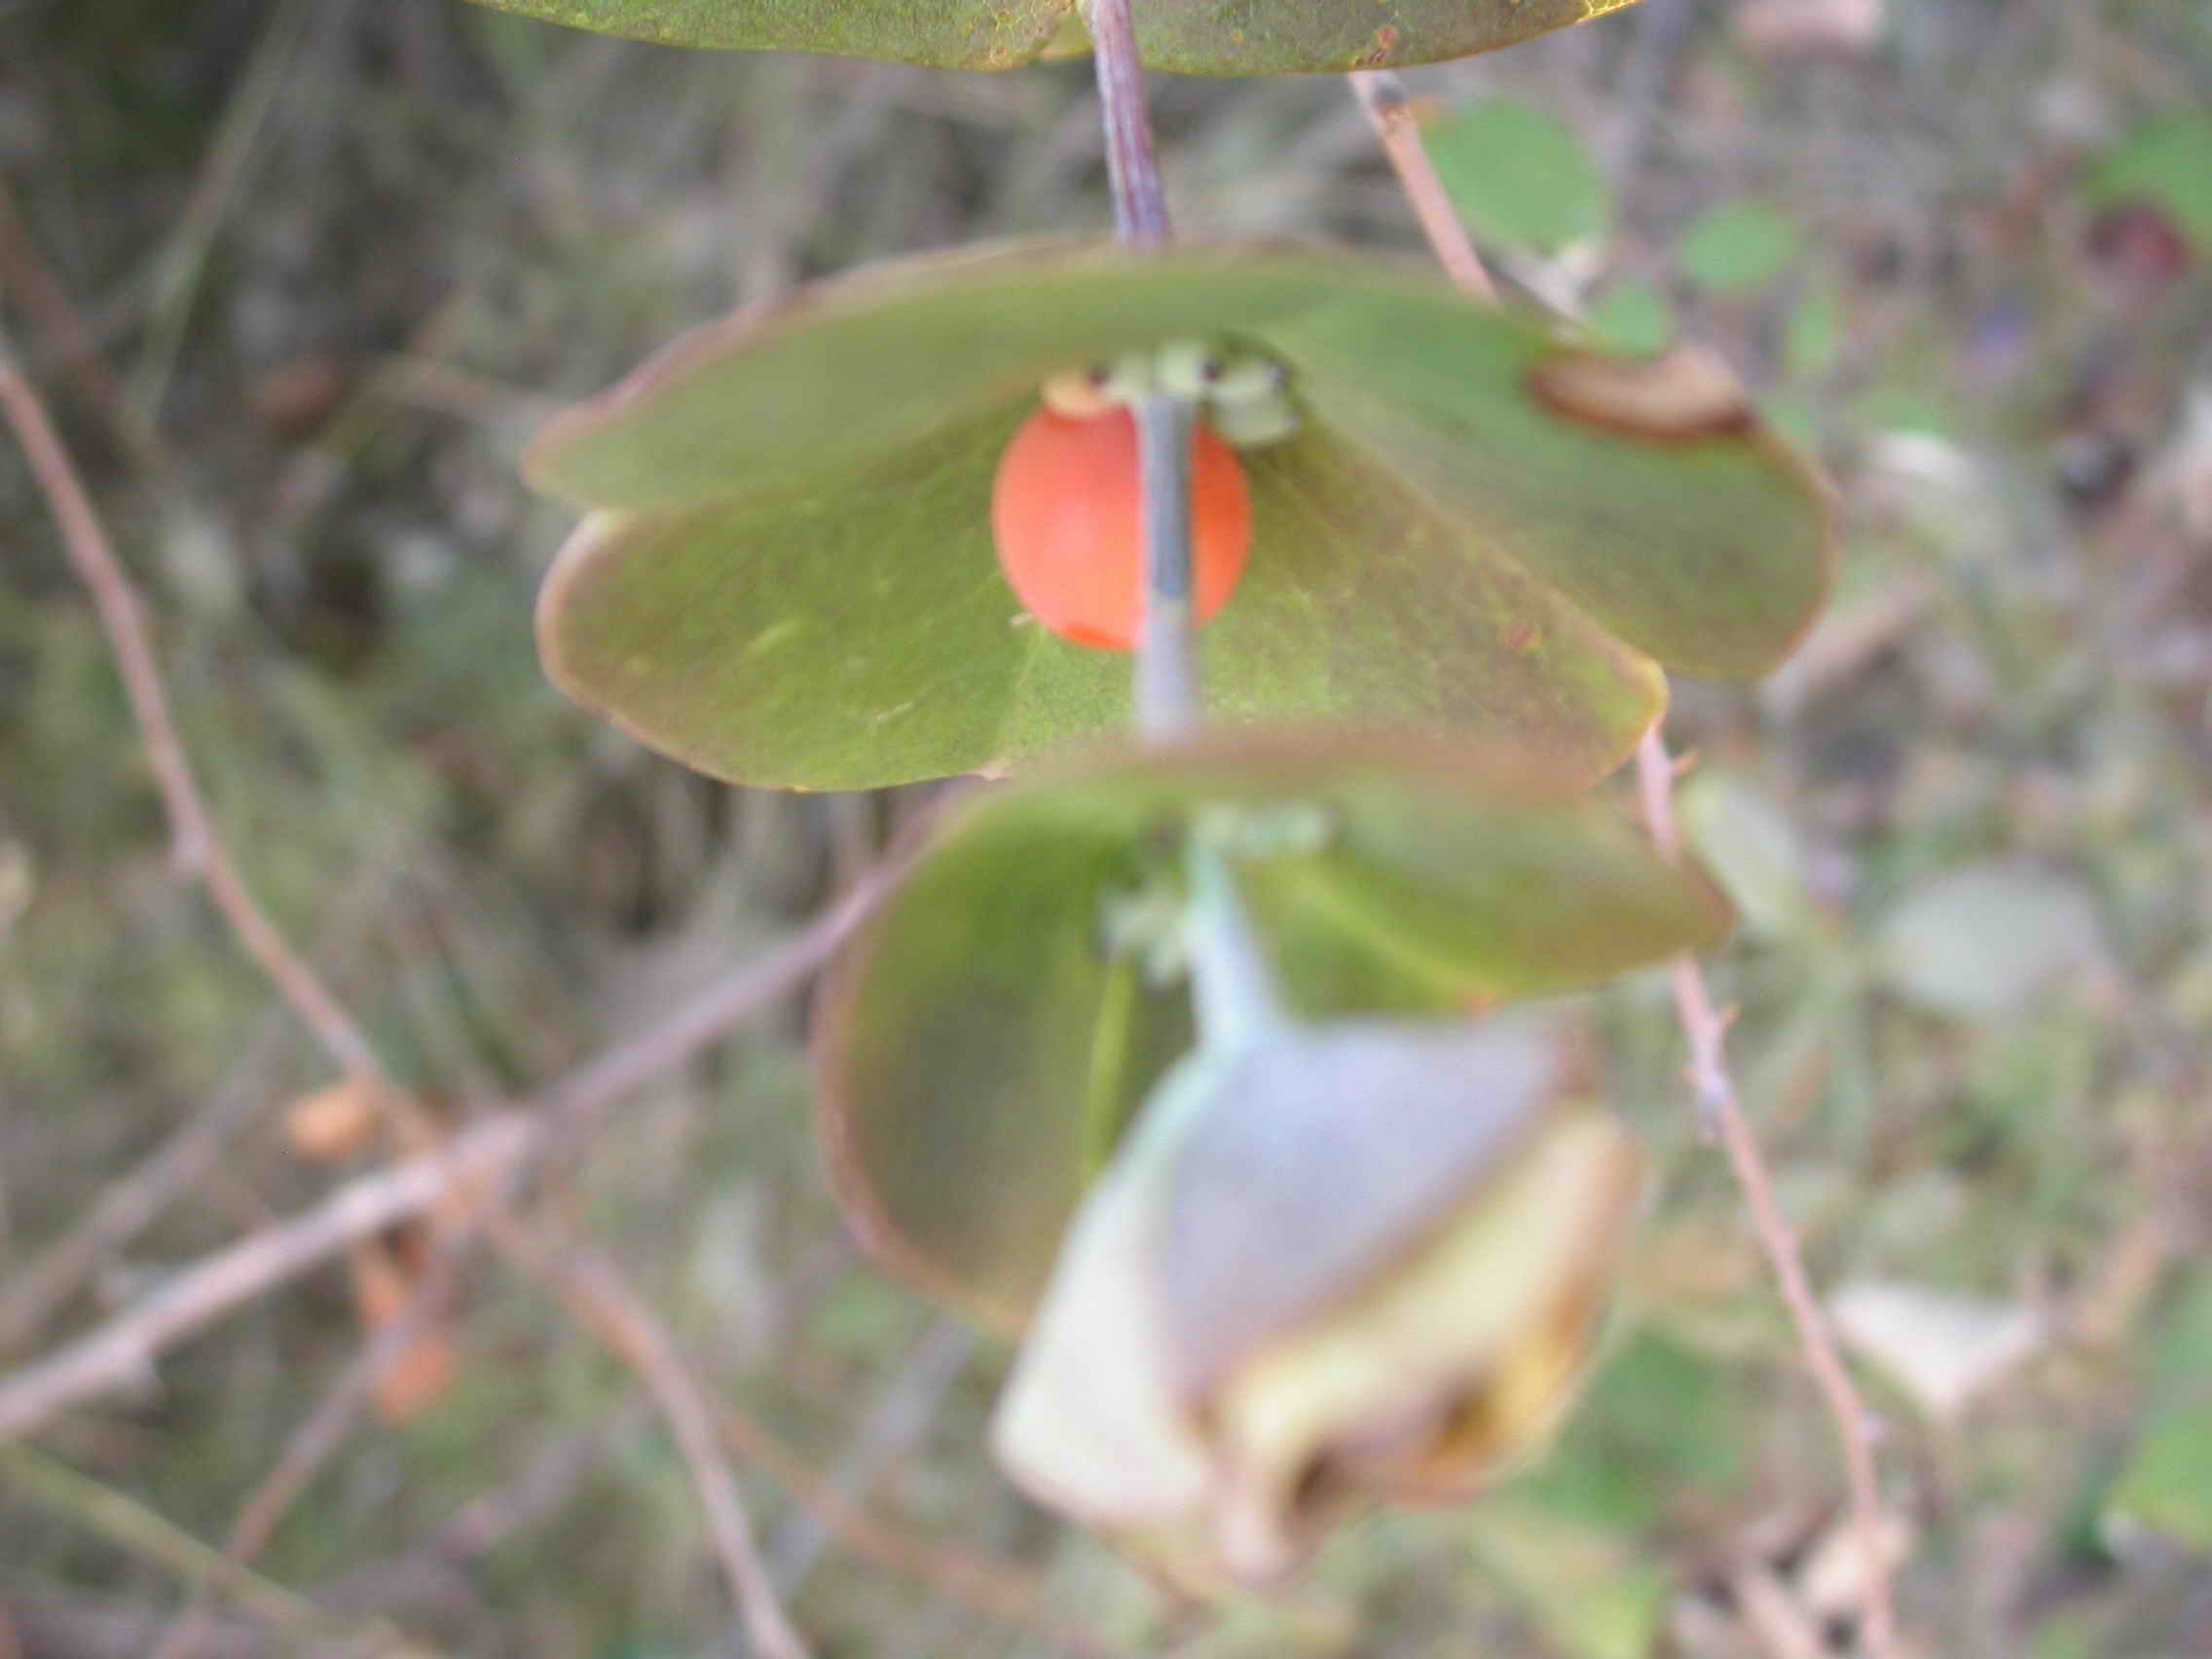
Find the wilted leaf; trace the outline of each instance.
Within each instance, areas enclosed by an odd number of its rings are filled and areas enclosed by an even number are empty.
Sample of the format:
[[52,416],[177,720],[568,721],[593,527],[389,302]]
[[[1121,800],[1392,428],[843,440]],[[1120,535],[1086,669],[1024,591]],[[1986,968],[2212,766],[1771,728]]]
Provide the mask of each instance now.
[[1802,240],[1796,226],[1773,209],[1753,201],[1736,200],[1717,204],[1699,217],[1685,233],[1677,254],[1683,271],[1694,280],[1717,292],[1736,292],[1758,286],[1778,276],[1798,253]]
[[560,557],[539,603],[539,639],[549,671],[567,690],[686,763],[738,782],[854,789],[1020,760],[1124,722],[1129,660],[1059,641],[1023,616],[990,550],[986,504],[997,454],[1050,374],[1169,339],[1224,337],[1286,364],[1305,425],[1293,441],[1248,453],[1256,544],[1242,586],[1202,638],[1209,693],[1225,717],[1449,724],[1541,751],[1587,779],[1610,768],[1658,711],[1662,682],[1644,651],[1694,672],[1756,675],[1784,654],[1824,599],[1830,571],[1825,507],[1803,463],[1755,426],[1732,383],[1682,384],[1674,358],[1599,374],[1605,360],[1562,349],[1537,325],[1482,310],[1436,281],[1320,254],[1213,249],[1135,262],[1100,248],[1060,245],[938,258],[808,292],[771,319],[713,326],[680,343],[614,392],[557,421],[533,451],[534,476],[594,511]]
[[1610,191],[1573,128],[1545,106],[1503,95],[1482,99],[1428,130],[1425,146],[1455,203],[1479,237],[1548,253],[1575,241],[1604,234],[1610,217]]
[[[349,1256],[357,1317],[365,1334],[374,1339],[399,1320],[408,1309],[427,1270],[421,1235],[402,1231],[386,1238],[372,1236],[354,1242]],[[433,1316],[386,1365],[375,1381],[372,1396],[380,1417],[391,1423],[405,1422],[436,1403],[450,1388],[459,1367],[459,1352],[449,1326]]]
[[1946,1421],[2045,1344],[2046,1334],[2043,1318],[2033,1307],[1976,1299],[1904,1283],[1863,1281],[1842,1287],[1831,1298],[1832,1316],[1843,1339],[1879,1364],[1931,1417]]
[[1045,1279],[1064,1226],[1131,1112],[1192,1037],[1183,985],[1151,982],[1140,959],[1105,945],[1115,907],[1179,879],[1181,835],[1199,812],[1227,807],[1272,814],[1303,810],[1320,837],[1238,860],[1240,885],[1288,996],[1302,1014],[1457,1014],[1490,999],[1556,993],[1712,939],[1725,923],[1725,907],[1703,878],[1669,869],[1625,823],[1511,765],[1416,746],[1343,736],[1306,743],[1215,737],[1173,753],[1127,758],[1083,775],[994,791],[965,804],[859,940],[830,988],[817,1044],[823,1131],[848,1210],[877,1252],[938,1292],[997,1324],[1018,1325]]
[[[616,35],[691,47],[800,51],[973,69],[1004,69],[1087,47],[1078,0],[482,0],[499,9]],[[1386,11],[1288,0],[1252,0],[1230,11],[1198,0],[1133,0],[1136,31],[1143,59],[1152,67],[1195,74],[1243,75],[1338,71],[1437,61],[1490,51],[1623,7],[1634,0],[1396,0]]]
[[1567,1402],[1594,1337],[1639,1186],[1640,1160],[1624,1129],[1604,1112],[1554,1100],[1550,1030],[1518,1018],[1482,1024],[1348,1021],[1266,1030],[1238,1049],[1200,1049],[1167,1075],[1074,1224],[992,1429],[1000,1459],[1031,1493],[1092,1525],[1141,1535],[1181,1582],[1201,1585],[1212,1572],[1268,1580],[1293,1566],[1325,1526],[1363,1500],[1456,1496],[1493,1478],[1538,1444]]
[[1556,1058],[1545,1032],[1495,1019],[1484,1023],[1343,1021],[1290,1033],[1221,1061],[1210,1080],[1215,1107],[1192,1128],[1160,1194],[1157,1248],[1163,1266],[1161,1307],[1178,1387],[1194,1394],[1209,1389],[1272,1338],[1327,1308],[1407,1251],[1441,1212],[1512,1158],[1538,1124],[1555,1084]]
[[1971,1017],[2000,1014],[2019,1004],[2062,973],[2086,961],[2097,948],[2098,929],[2094,904],[2077,884],[2025,865],[2000,864],[1973,867],[1936,878],[1909,895],[1884,921],[1876,947],[1884,979],[1896,992],[1937,1012]]

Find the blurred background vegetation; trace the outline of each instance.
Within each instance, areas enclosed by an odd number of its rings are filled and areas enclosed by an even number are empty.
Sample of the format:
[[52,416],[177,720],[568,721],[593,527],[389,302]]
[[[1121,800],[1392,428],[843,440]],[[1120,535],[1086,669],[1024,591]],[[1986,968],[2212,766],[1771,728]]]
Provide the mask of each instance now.
[[[1409,78],[1448,181],[1509,282],[1639,348],[1685,331],[1722,350],[1840,485],[1847,563],[1833,609],[1789,667],[1754,692],[1678,686],[1670,735],[1697,752],[1683,811],[1746,917],[1717,973],[1743,1088],[1881,1417],[1885,1495],[1909,1552],[1901,1606],[1917,1654],[2159,1659],[2212,1653],[2212,10],[2190,0],[1649,0],[1600,24]],[[537,420],[699,317],[890,253],[1107,222],[1094,98],[1080,63],[993,78],[819,60],[687,55],[564,32],[440,0],[0,0],[0,303],[149,596],[187,740],[240,863],[424,1098],[453,1123],[530,1091],[792,929],[870,862],[921,793],[816,799],[728,790],[683,773],[562,701],[535,664],[530,605],[565,517],[517,484],[515,455]],[[1283,1598],[1193,1612],[1011,1495],[980,1444],[1004,1360],[863,1264],[830,1208],[807,1131],[803,997],[636,1096],[541,1191],[649,1295],[714,1389],[872,1516],[992,1569],[1031,1611],[990,1616],[942,1563],[855,1546],[751,1458],[739,1466],[777,1581],[823,1654],[1771,1656],[1854,1652],[1834,1447],[1718,1159],[1691,1128],[1663,978],[1597,998],[1616,1098],[1653,1144],[1659,1184],[1606,1363],[1550,1458],[1481,1504],[1356,1526]],[[22,1365],[222,1245],[391,1155],[370,1142],[334,1166],[296,1154],[284,1115],[328,1070],[169,859],[166,830],[103,641],[17,453],[0,449],[0,1366]],[[510,1272],[477,1259],[444,1332],[454,1363],[402,1421],[369,1418],[284,1519],[254,1570],[307,1596],[369,1651],[395,1630],[436,1652],[608,1659],[737,1651],[689,1483],[633,1378]],[[146,1653],[189,1589],[178,1539],[214,1542],[364,1342],[358,1292],[341,1262],[199,1334],[160,1364],[158,1389],[71,1411],[0,1464],[0,1655]],[[1419,254],[1410,218],[1342,81],[1160,81],[1154,92],[1182,234],[1326,238]],[[157,1200],[57,1280],[47,1252],[123,1180]],[[259,1617],[252,1598],[219,1603],[204,1652],[340,1651]]]

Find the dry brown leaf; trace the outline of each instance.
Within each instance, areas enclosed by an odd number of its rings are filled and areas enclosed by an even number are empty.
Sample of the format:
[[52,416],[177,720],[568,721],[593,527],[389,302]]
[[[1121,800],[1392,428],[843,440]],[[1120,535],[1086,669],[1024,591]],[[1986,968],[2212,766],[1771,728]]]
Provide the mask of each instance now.
[[291,1150],[300,1158],[318,1163],[337,1162],[364,1145],[379,1117],[375,1084],[364,1078],[349,1077],[296,1100],[284,1114],[284,1135]]
[[[379,1416],[389,1424],[407,1421],[436,1403],[448,1391],[458,1370],[459,1352],[449,1326],[435,1316],[384,1369],[375,1382],[372,1397]],[[400,1317],[416,1292],[428,1264],[416,1235],[402,1235],[394,1240],[369,1238],[354,1244],[350,1257],[354,1303],[364,1333],[373,1340]]]

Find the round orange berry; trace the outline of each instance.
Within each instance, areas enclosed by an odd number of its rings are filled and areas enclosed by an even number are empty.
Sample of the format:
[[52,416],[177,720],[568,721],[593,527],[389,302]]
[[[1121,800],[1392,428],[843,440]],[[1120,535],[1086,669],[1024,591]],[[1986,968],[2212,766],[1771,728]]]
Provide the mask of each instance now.
[[[992,530],[1002,571],[1028,611],[1054,634],[1080,645],[1116,649],[1134,648],[1143,611],[1144,546],[1137,435],[1131,411],[1117,406],[1089,419],[1075,419],[1040,407],[1014,434],[998,464],[992,498]],[[1195,433],[1192,465],[1193,573],[1197,618],[1205,622],[1228,601],[1244,568],[1251,538],[1251,506],[1243,468],[1235,451],[1202,425]]]

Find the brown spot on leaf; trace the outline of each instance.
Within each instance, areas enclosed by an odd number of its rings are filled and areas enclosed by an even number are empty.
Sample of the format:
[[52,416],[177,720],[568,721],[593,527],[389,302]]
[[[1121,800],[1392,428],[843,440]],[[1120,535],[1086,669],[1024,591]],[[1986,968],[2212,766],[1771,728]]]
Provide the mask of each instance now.
[[1654,440],[1683,440],[1744,432],[1753,424],[1754,415],[1740,382],[1721,357],[1702,348],[1682,344],[1651,359],[1629,359],[1572,350],[1552,356],[1530,373],[1528,386],[1534,396],[1556,412],[1582,423]]

